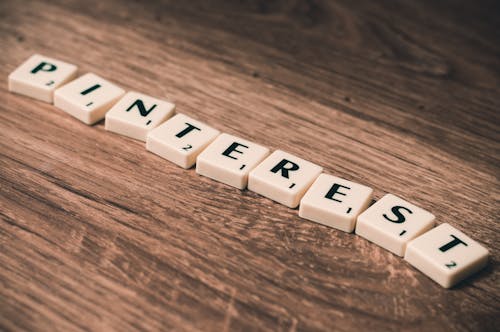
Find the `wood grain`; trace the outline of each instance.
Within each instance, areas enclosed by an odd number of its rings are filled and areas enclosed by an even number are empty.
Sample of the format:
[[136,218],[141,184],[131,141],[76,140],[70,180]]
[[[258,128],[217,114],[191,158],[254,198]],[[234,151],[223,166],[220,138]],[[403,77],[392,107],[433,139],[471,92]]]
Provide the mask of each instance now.
[[439,223],[448,222],[489,248],[492,260],[485,270],[451,290],[446,291],[398,257],[361,238],[302,220],[294,211],[248,191],[240,191],[179,168],[146,151],[143,144],[105,131],[102,123],[89,128],[53,106],[7,92],[6,83],[0,89],[0,330],[55,331],[201,330],[205,331],[270,330],[424,330],[496,330],[500,311],[499,262],[500,68],[500,31],[498,2],[488,1],[203,1],[0,1],[1,77],[5,77],[34,52],[78,64],[81,73],[92,71],[125,87],[175,102],[178,111],[197,118],[227,133],[239,135],[274,149],[280,148],[322,165],[327,172],[374,187],[376,199],[390,191],[434,213]]

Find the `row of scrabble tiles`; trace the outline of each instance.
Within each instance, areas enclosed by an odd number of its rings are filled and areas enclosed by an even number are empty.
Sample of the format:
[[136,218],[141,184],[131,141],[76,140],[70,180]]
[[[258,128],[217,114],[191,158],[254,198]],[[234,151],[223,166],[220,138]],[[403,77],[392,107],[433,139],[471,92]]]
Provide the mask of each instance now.
[[369,207],[373,190],[366,186],[323,173],[322,167],[281,150],[272,152],[266,147],[242,138],[223,133],[202,122],[183,114],[175,114],[175,104],[136,92],[129,92],[92,73],[76,78],[77,66],[40,55],[33,55],[9,75],[9,90],[50,103],[90,126],[105,117],[105,129],[123,135],[145,142],[148,150],[186,169],[196,164],[197,173],[240,189],[246,188],[291,208],[299,207],[299,216],[312,221],[347,232],[353,232],[405,259],[411,264],[444,287],[448,288],[484,267],[488,260],[488,250],[449,224],[442,224],[435,228],[435,215],[393,194],[388,194]]

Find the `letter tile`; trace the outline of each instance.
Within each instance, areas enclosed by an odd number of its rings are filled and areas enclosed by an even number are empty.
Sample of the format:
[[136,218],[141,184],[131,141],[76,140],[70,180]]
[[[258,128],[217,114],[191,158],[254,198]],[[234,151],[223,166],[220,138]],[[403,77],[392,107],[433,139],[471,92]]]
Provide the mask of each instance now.
[[371,200],[373,189],[366,186],[327,174],[321,174],[305,194],[300,203],[299,216],[306,219],[314,221],[327,226],[333,227],[346,232],[351,232],[354,230],[357,216],[368,206]]
[[322,171],[322,167],[283,151],[277,149],[260,164],[249,173],[248,189],[289,207],[294,208],[298,206],[301,198],[309,187]]
[[35,54],[28,59],[11,73],[8,78],[8,87],[9,91],[20,94],[49,103],[53,103],[53,94],[55,89],[76,77],[77,71],[77,67],[71,64],[41,55]]
[[466,235],[448,224],[442,224],[437,227],[409,242],[407,248],[404,258],[412,265],[445,288],[449,288],[486,266],[488,259],[488,250]]
[[105,120],[105,129],[113,132],[139,140],[146,141],[147,133],[151,130],[159,125],[172,116],[175,108],[174,104],[161,100],[136,92],[128,92],[106,113]]
[[356,233],[370,241],[400,256],[404,255],[407,243],[411,240],[429,230],[434,226],[434,215],[392,194],[387,194],[365,211],[358,216],[356,227]]
[[124,90],[102,78],[92,73],[88,73],[65,85],[55,91],[54,96],[54,105],[83,122],[90,125],[95,123],[104,118],[105,114],[114,103],[124,94]]
[[196,162],[196,158],[201,152],[207,146],[219,135],[219,131],[201,122],[191,118],[183,114],[178,114],[156,128],[148,132],[146,143],[146,149],[182,167],[187,169],[193,166]]
[[240,189],[246,188],[248,181],[248,175],[252,169],[260,163],[269,153],[269,149],[265,147],[238,137],[223,133],[213,142],[197,157],[196,168],[197,173]]

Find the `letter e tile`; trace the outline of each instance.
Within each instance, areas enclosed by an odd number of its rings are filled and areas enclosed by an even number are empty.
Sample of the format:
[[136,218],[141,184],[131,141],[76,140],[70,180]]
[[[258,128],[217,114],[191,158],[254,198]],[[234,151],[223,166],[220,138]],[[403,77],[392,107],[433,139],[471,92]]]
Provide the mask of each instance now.
[[367,207],[371,200],[373,190],[366,186],[330,175],[325,174],[321,174],[305,194],[300,203],[299,216],[346,232],[352,232],[355,226],[357,216]]
[[247,140],[238,137],[223,133],[213,142],[197,157],[196,168],[197,173],[240,189],[246,188],[250,171],[262,161],[269,153],[269,149]]

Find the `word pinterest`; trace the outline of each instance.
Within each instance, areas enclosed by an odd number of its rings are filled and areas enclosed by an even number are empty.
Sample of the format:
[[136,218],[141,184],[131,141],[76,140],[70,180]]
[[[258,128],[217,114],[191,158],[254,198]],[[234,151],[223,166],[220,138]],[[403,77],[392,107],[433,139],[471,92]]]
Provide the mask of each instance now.
[[321,166],[281,150],[271,152],[269,148],[243,138],[229,135],[184,114],[175,114],[175,104],[137,92],[126,92],[118,86],[92,73],[77,77],[77,69],[75,65],[40,55],[33,55],[10,74],[8,78],[9,91],[28,96],[49,103],[88,125],[93,124],[105,118],[105,129],[144,142],[147,150],[187,170],[196,164],[196,173],[242,190],[246,188],[290,208],[298,208],[299,217],[347,232],[352,232],[405,259],[412,265],[445,288],[449,288],[486,266],[488,261],[488,250],[462,232],[448,224],[442,224],[436,227],[435,215],[393,194],[388,194],[370,206],[373,190],[367,186],[324,173]]

